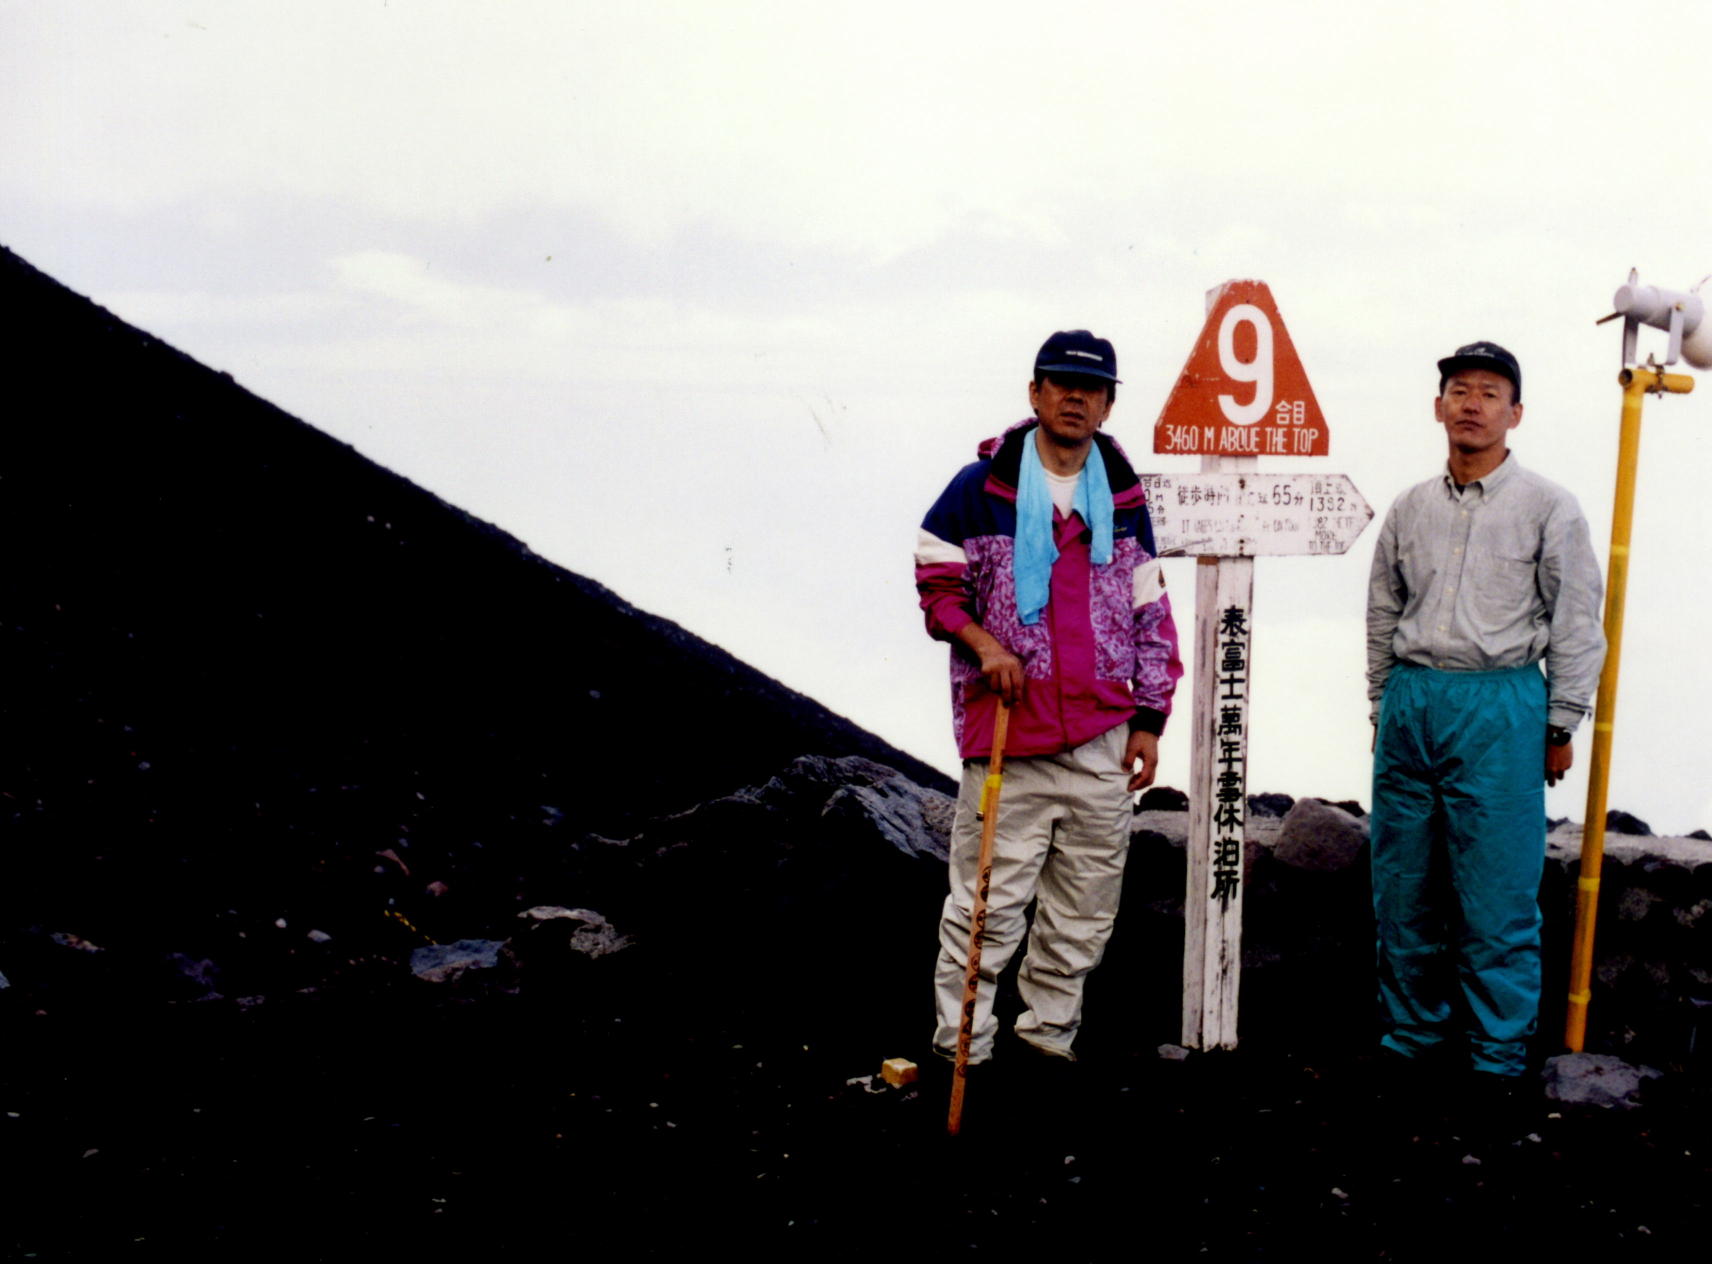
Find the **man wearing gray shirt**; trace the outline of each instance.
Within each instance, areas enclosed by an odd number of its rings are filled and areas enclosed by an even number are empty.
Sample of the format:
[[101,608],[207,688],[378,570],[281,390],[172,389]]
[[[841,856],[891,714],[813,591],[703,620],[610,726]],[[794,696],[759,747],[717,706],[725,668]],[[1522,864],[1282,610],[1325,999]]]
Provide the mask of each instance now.
[[1380,1000],[1389,1027],[1381,1048],[1417,1067],[1465,1046],[1477,1083],[1502,1095],[1524,1073],[1540,1000],[1540,916],[1537,900],[1545,847],[1544,784],[1555,784],[1573,763],[1571,735],[1588,710],[1606,650],[1600,619],[1602,584],[1585,521],[1572,494],[1519,466],[1506,441],[1522,419],[1520,368],[1513,354],[1491,342],[1475,342],[1439,362],[1440,392],[1433,409],[1449,440],[1447,469],[1399,496],[1385,520],[1374,555],[1367,610],[1368,674],[1375,730],[1371,835]]

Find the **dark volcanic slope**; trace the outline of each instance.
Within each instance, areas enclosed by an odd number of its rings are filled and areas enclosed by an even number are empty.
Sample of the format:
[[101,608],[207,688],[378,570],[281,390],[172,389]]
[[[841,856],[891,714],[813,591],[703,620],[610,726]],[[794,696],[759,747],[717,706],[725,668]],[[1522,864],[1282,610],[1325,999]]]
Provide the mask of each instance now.
[[8,672],[0,713],[8,748],[0,773],[10,860],[4,914],[53,929],[74,912],[90,927],[111,921],[137,892],[176,905],[168,865],[223,891],[243,887],[258,860],[349,853],[372,865],[375,848],[398,847],[404,857],[476,845],[527,866],[530,856],[588,833],[620,833],[636,820],[762,780],[799,753],[864,754],[939,786],[944,777],[672,623],[637,610],[600,585],[550,564],[498,529],[470,517],[79,296],[0,248],[0,310],[6,317],[13,415],[0,438],[0,512],[9,549],[0,618]]

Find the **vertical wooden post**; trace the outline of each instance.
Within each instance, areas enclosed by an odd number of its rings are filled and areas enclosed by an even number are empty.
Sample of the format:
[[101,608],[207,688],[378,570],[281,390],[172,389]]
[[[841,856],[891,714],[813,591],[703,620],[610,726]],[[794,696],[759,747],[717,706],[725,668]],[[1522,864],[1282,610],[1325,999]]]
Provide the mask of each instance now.
[[[1196,572],[1195,669],[1192,710],[1190,815],[1184,921],[1185,941],[1182,1044],[1191,1048],[1236,1048],[1241,949],[1243,850],[1247,809],[1246,762],[1252,651],[1253,558],[1199,557]],[[1247,471],[1256,467],[1256,458],[1203,458],[1203,470]]]
[[[1341,554],[1373,513],[1342,475],[1337,489],[1316,483],[1306,492],[1270,475],[1264,498],[1257,484],[1258,454],[1326,455],[1330,432],[1265,282],[1233,279],[1206,293],[1207,320],[1155,425],[1155,453],[1203,453],[1202,474],[1177,486],[1182,537],[1175,551],[1198,557],[1191,751],[1190,825],[1185,903],[1185,949],[1182,1042],[1192,1048],[1235,1048],[1237,1040],[1247,786],[1246,767],[1251,686],[1253,569],[1255,553]],[[1268,529],[1288,519],[1306,548],[1281,547],[1281,534]]]

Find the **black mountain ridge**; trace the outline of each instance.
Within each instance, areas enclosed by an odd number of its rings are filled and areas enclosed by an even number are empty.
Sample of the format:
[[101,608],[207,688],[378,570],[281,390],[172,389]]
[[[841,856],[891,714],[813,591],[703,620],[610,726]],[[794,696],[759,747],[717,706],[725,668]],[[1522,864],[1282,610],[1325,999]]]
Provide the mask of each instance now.
[[77,925],[89,940],[128,935],[148,890],[148,925],[196,920],[249,901],[258,887],[302,885],[298,870],[389,849],[426,881],[474,843],[487,870],[539,868],[581,834],[621,835],[642,821],[765,779],[799,754],[860,755],[891,765],[925,785],[949,787],[941,774],[687,631],[536,555],[516,539],[408,482],[0,250],[0,310],[7,314],[11,388],[22,405],[0,439],[0,522],[11,545],[0,621],[9,669],[0,715],[11,748],[0,774],[13,870],[4,898],[8,924]]

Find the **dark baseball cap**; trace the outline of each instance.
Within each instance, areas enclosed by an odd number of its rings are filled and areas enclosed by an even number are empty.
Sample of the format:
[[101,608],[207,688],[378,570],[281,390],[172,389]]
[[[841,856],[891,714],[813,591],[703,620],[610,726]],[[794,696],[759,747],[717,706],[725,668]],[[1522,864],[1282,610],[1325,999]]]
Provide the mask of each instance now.
[[1104,379],[1119,384],[1115,353],[1112,343],[1096,336],[1086,329],[1054,332],[1041,347],[1035,360],[1035,372],[1073,374]]
[[1495,343],[1488,341],[1478,341],[1460,347],[1450,356],[1438,361],[1440,376],[1439,390],[1441,395],[1450,376],[1460,371],[1476,369],[1491,371],[1509,379],[1513,385],[1513,402],[1520,403],[1522,391],[1519,363],[1512,353]]

